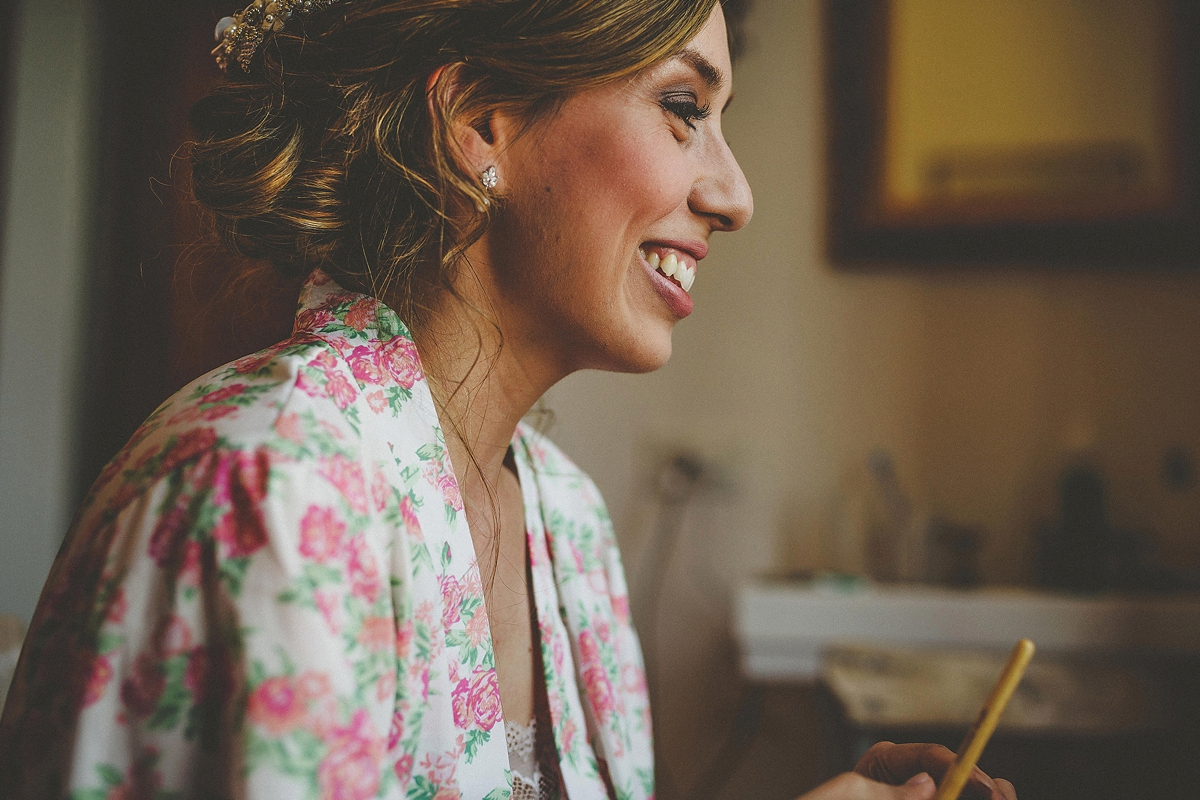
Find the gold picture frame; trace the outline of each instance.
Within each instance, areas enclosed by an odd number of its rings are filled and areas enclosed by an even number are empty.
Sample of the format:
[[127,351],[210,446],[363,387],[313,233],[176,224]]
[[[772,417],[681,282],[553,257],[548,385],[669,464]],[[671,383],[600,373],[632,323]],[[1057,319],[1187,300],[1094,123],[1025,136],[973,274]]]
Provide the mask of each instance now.
[[1197,152],[1195,96],[1200,80],[1195,43],[1200,42],[1200,10],[1185,0],[1085,0],[1073,3],[1046,3],[1040,0],[830,0],[825,4],[829,111],[829,253],[840,264],[1023,262],[1158,266],[1198,264],[1200,217],[1195,181]]

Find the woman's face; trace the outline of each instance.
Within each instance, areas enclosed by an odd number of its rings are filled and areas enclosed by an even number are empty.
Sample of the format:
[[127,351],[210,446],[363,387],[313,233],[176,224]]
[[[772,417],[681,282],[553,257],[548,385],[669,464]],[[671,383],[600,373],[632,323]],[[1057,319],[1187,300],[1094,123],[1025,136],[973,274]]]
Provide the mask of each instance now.
[[747,223],[752,213],[752,196],[746,180],[723,137],[719,117],[731,94],[731,67],[723,15],[718,4],[701,33],[680,52],[625,81],[572,95],[558,111],[496,155],[502,208],[482,245],[491,266],[492,293],[507,341],[554,361],[554,368],[566,372],[586,368],[639,372],[656,369],[670,358],[672,327],[692,311],[691,282],[704,280],[700,266],[713,231],[734,231]]

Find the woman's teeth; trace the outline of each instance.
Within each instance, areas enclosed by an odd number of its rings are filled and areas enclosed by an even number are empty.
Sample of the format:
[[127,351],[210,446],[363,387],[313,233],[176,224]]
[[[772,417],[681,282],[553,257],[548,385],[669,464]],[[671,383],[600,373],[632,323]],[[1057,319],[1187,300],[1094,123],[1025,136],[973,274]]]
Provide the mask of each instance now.
[[674,278],[685,292],[689,292],[695,280],[696,270],[677,258],[674,253],[669,253],[663,259],[655,252],[646,253],[643,249],[642,255],[650,266],[670,278]]

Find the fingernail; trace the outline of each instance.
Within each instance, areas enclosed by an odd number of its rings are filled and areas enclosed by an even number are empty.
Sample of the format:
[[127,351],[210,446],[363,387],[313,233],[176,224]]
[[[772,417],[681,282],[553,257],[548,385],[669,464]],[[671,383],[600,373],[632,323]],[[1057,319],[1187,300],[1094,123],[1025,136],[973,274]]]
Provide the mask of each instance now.
[[921,773],[907,780],[906,785],[916,787],[922,786],[933,783],[933,780],[929,774],[925,773]]

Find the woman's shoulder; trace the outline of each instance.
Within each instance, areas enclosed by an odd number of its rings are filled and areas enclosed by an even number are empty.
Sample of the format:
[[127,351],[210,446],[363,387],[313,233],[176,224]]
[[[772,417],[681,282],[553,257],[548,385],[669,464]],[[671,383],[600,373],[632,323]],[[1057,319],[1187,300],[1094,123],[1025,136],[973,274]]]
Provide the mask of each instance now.
[[[356,460],[362,435],[363,404],[347,361],[332,344],[312,335],[299,335],[210,371],[179,390],[150,415],[97,478],[81,512],[85,515],[104,506],[108,516],[179,474],[180,470],[202,461],[253,460],[268,470],[289,469],[337,452]],[[209,469],[200,473],[216,475],[221,471]]]

